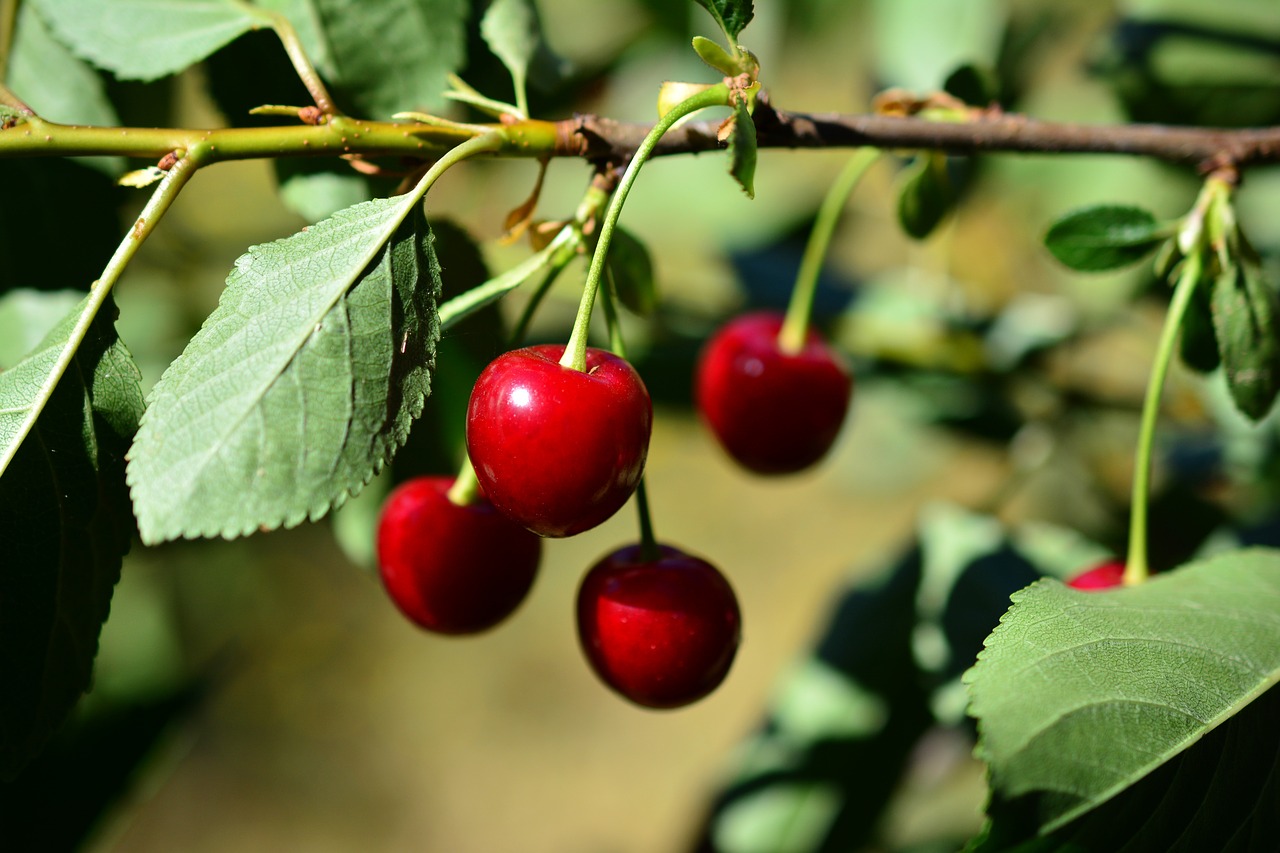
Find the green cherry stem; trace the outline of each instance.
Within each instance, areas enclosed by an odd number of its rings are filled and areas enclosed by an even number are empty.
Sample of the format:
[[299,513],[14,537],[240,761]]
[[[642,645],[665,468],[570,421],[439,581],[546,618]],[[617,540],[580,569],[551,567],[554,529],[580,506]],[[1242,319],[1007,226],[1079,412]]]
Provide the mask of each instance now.
[[560,363],[564,366],[581,371],[585,369],[585,357],[590,320],[597,292],[600,284],[610,243],[625,200],[641,168],[664,134],[684,116],[701,109],[718,106],[732,106],[729,87],[722,83],[697,93],[676,105],[660,119],[638,147],[621,179],[602,221],[600,234],[592,259],[572,332]]
[[[639,521],[641,557],[646,561],[655,562],[661,558],[661,551],[654,532],[648,499],[645,475],[642,474],[636,489],[636,503]],[[620,358],[627,359],[627,353],[614,303],[612,288],[607,285],[602,292],[602,301],[609,335],[611,351]]]
[[479,496],[479,483],[474,467],[469,458],[464,453],[464,459],[453,484],[446,493],[447,498],[454,504],[458,506],[466,506],[474,503]]
[[1155,429],[1163,387],[1181,326],[1193,294],[1200,280],[1203,268],[1203,258],[1199,249],[1186,256],[1172,297],[1159,341],[1143,404],[1133,483],[1129,547],[1123,581],[1126,586],[1141,583],[1149,576],[1147,545],[1149,492]]
[[881,152],[874,148],[861,148],[850,158],[822,202],[807,242],[778,339],[779,348],[784,354],[797,355],[803,348],[806,338],[819,276],[838,220],[849,197],[867,170],[878,158]]

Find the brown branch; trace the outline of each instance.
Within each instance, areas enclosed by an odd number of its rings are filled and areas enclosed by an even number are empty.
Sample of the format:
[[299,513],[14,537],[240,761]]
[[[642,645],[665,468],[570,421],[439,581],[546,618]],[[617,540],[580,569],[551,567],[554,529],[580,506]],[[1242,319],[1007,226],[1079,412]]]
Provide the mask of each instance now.
[[[942,122],[913,117],[874,115],[808,114],[786,112],[762,103],[755,114],[760,148],[822,148],[869,146],[893,149],[931,149],[963,154],[994,152],[1112,154],[1138,155],[1207,171],[1224,166],[1242,167],[1280,161],[1280,127],[1240,129],[1199,128],[1156,125],[1088,125],[1040,121],[1015,114],[980,112],[967,122]],[[580,116],[563,123],[559,134],[568,149],[562,153],[605,161],[624,161],[631,154],[652,125],[617,122],[595,116]],[[660,143],[653,156],[718,150],[717,121],[686,124],[669,133]]]

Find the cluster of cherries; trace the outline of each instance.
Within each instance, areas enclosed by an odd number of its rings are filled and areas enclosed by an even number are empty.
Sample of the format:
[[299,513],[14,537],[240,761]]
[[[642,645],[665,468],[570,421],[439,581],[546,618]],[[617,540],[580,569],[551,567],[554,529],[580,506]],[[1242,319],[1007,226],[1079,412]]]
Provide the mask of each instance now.
[[[500,623],[522,602],[536,577],[543,537],[569,537],[598,525],[619,510],[640,485],[652,428],[652,403],[642,379],[627,361],[606,351],[587,348],[584,371],[561,364],[565,346],[539,345],[507,352],[488,364],[473,388],[467,412],[466,441],[476,483],[459,483],[448,477],[421,477],[402,484],[387,499],[378,527],[377,550],[383,584],[400,611],[421,627],[444,634],[475,633]],[[715,689],[725,678],[740,643],[740,612],[733,588],[713,564],[646,536],[643,541],[607,554],[586,573],[577,593],[577,629],[584,655],[600,679],[623,696],[647,708],[674,708],[693,702]],[[770,475],[798,471],[815,464],[832,446],[848,408],[853,385],[850,370],[816,332],[809,332],[798,353],[780,345],[781,314],[756,313],[734,319],[711,338],[697,365],[696,406],[729,455],[749,470]]]

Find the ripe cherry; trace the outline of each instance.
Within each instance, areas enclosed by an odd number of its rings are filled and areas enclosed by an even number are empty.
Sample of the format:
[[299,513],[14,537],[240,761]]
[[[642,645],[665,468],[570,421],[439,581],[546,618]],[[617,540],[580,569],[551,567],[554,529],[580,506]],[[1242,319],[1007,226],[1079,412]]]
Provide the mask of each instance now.
[[647,560],[639,544],[619,549],[600,560],[585,576],[578,593],[577,616],[579,637],[585,656],[600,679],[625,698],[645,707],[664,709],[687,705],[707,695],[725,679],[740,642],[740,614],[735,594],[724,576],[708,562],[668,546],[659,546],[660,557]]
[[724,449],[745,468],[761,474],[782,474],[800,471],[818,462],[832,446],[844,420],[852,394],[853,376],[839,355],[811,328],[799,353],[784,352],[777,341],[784,317],[777,312],[758,312],[740,316],[722,327],[708,342],[699,360],[695,383],[696,405]]
[[652,404],[643,382],[630,363],[608,352],[587,348],[585,372],[560,365],[564,345],[539,345],[504,353],[488,365],[475,383],[468,407],[466,433],[468,450],[484,493],[503,513],[535,533],[551,537],[566,537],[594,527],[613,515],[634,492],[643,472],[652,426]]
[[1125,562],[1117,560],[1111,560],[1095,566],[1077,575],[1068,581],[1067,585],[1078,590],[1097,591],[1118,587],[1123,584],[1123,576],[1125,569]]
[[454,478],[437,476],[410,479],[391,493],[383,507],[377,531],[377,552],[381,578],[391,599],[408,618],[425,629],[444,634],[462,634],[480,632],[504,620],[523,601],[536,576],[542,545],[540,539],[501,514],[482,497],[467,505],[455,504],[447,495]]

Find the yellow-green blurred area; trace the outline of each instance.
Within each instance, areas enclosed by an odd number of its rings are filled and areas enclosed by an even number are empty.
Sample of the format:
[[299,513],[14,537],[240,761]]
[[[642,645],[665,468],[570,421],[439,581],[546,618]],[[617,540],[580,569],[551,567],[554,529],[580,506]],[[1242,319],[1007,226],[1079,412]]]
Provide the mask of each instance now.
[[[662,308],[654,319],[626,318],[626,335],[658,405],[646,476],[658,535],[720,566],[739,593],[745,640],[726,684],[687,710],[651,713],[629,705],[595,681],[578,651],[572,610],[578,579],[599,556],[638,537],[633,505],[590,533],[547,544],[541,574],[530,597],[509,622],[477,638],[447,639],[421,633],[396,612],[360,555],[367,555],[379,486],[326,521],[242,540],[136,546],[125,563],[82,717],[109,714],[194,682],[201,686],[97,826],[87,849],[98,851],[529,851],[533,853],[657,853],[689,849],[743,738],[759,726],[776,686],[821,635],[841,590],[894,556],[913,535],[920,507],[939,500],[992,510],[1008,520],[1044,517],[1105,539],[1122,527],[1140,399],[1162,313],[1148,267],[1084,277],[1058,267],[1039,240],[1056,216],[1086,203],[1136,203],[1171,221],[1187,211],[1198,188],[1194,174],[1124,157],[985,156],[956,212],[924,242],[903,236],[895,212],[907,157],[888,155],[874,166],[843,212],[817,304],[818,320],[867,373],[837,448],[818,470],[788,479],[756,479],[734,468],[688,407],[688,374],[700,339],[741,308],[784,305],[809,223],[848,151],[762,151],[753,201],[742,195],[717,153],[657,160],[644,169],[621,220],[652,251]],[[1178,76],[1211,50],[1210,75],[1245,88],[1260,74],[1280,78],[1277,57],[1249,41],[1178,31],[1132,64],[1134,47],[1162,20],[1263,37],[1280,31],[1270,0],[1191,2],[1052,0],[760,0],[740,41],[758,55],[771,103],[788,111],[865,112],[874,93],[890,86],[932,92],[962,63],[1001,67],[1008,107],[1042,119],[1124,122],[1124,102],[1155,74],[1169,109],[1182,109]],[[152,385],[217,301],[225,276],[245,247],[288,235],[307,223],[280,203],[268,163],[230,163],[197,175],[119,285],[120,330]],[[662,81],[714,79],[688,47],[690,33],[714,34],[712,20],[692,2],[540,0],[551,49],[593,80],[547,119],[578,111],[649,122]],[[905,779],[874,765],[857,771],[903,794],[884,825],[885,850],[976,831],[985,788],[966,741],[943,735],[923,743]],[[470,231],[494,272],[527,257],[527,245],[500,245],[504,218],[534,187],[534,163],[468,163],[449,173],[427,197],[429,211]],[[1277,174],[1251,172],[1239,198],[1244,224],[1260,247],[1279,244]],[[1166,411],[1186,423],[1206,423],[1226,406],[1219,382],[1175,373]],[[552,162],[537,216],[570,216],[591,175],[582,162]],[[567,336],[584,267],[572,266],[541,310],[530,335],[546,341]],[[197,68],[174,83],[172,121],[194,126],[224,123]],[[437,447],[456,451],[464,398],[441,361],[440,393],[417,428],[449,437]],[[970,375],[990,375],[984,390],[1007,403],[1010,428],[949,429],[986,410]],[[1066,341],[1028,373],[1000,373],[1037,338]],[[518,291],[502,305],[514,319],[526,297]]]

